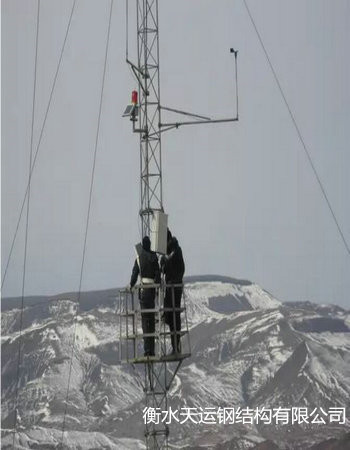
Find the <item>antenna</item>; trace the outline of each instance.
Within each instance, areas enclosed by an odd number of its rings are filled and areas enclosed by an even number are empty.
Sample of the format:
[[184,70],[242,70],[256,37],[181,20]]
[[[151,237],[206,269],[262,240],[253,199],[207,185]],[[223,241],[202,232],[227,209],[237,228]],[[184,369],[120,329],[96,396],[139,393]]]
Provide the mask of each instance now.
[[[161,139],[162,133],[182,126],[231,122],[238,121],[237,56],[238,52],[231,48],[230,53],[234,55],[236,103],[236,114],[231,118],[213,118],[161,105],[160,98],[159,49],[159,29],[158,0],[136,0],[137,52],[136,62],[132,62],[129,57],[129,2],[126,0],[126,60],[138,84],[138,90],[132,92],[131,103],[125,109],[123,117],[130,117],[133,132],[139,134],[140,165],[140,190],[141,206],[139,211],[142,227],[142,237],[154,234],[154,223],[166,223],[168,217],[164,214],[162,190],[162,154]],[[119,291],[119,312],[120,322],[119,359],[123,362],[131,363],[136,371],[143,369],[143,388],[145,395],[145,411],[148,407],[163,411],[168,409],[168,393],[175,377],[183,361],[191,355],[185,300],[183,295],[183,307],[175,308],[175,289],[182,289],[182,285],[166,285],[163,279],[159,285],[137,285],[133,291],[126,289]],[[145,425],[146,449],[168,449],[169,425],[152,422]],[[164,313],[173,314],[182,313],[185,319],[183,330],[167,332],[162,317]],[[155,307],[151,309],[140,309],[137,305],[141,289],[155,289]],[[152,313],[156,319],[154,333],[143,333],[140,326],[140,319]],[[140,356],[143,338],[155,338],[156,347],[154,356]],[[171,338],[183,337],[181,353],[167,354],[167,348]],[[162,122],[161,116],[162,110],[189,118],[183,121]],[[172,308],[164,308],[164,300],[166,293],[172,297]],[[166,225],[161,228],[159,234],[166,234]],[[154,248],[159,254],[165,251]]]

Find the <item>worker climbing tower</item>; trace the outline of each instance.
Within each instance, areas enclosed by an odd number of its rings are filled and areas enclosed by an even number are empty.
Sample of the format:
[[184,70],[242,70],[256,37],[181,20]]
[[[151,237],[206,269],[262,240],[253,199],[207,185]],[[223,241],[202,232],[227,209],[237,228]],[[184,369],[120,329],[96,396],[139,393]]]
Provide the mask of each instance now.
[[[136,0],[132,1],[134,22],[136,22],[136,56],[134,62],[129,56],[129,1],[126,0],[126,61],[134,76],[138,86],[137,90],[132,91],[131,102],[125,109],[123,116],[131,119],[133,132],[139,134],[140,157],[140,213],[142,236],[151,236],[152,250],[161,255],[167,254],[167,216],[164,212],[162,190],[162,159],[161,136],[164,132],[187,125],[238,121],[237,69],[237,52],[230,48],[235,64],[236,97],[237,115],[232,118],[216,119],[162,106],[160,102],[159,41],[159,25],[158,0]],[[119,347],[119,358],[122,363],[132,364],[142,383],[145,397],[145,412],[149,407],[159,412],[168,410],[168,395],[173,381],[183,361],[191,355],[190,340],[188,329],[185,292],[183,292],[181,306],[176,307],[175,302],[176,293],[183,289],[182,285],[166,285],[163,276],[159,284],[142,282],[133,289],[119,290],[119,312],[120,324]],[[168,449],[169,424],[155,421],[145,422],[145,436],[147,449]],[[145,289],[153,289],[155,294],[155,306],[151,309],[141,309],[139,300]],[[161,120],[161,110],[190,117],[191,120],[165,123]],[[176,323],[176,313],[181,315],[182,328],[170,332],[163,318],[170,314]],[[151,315],[155,320],[155,329],[153,333],[144,333],[141,325],[143,320]],[[144,355],[143,344],[145,338],[152,338],[155,342],[155,355]],[[176,341],[179,337],[181,344],[177,351],[169,353],[171,340]],[[164,297],[171,298],[171,307],[164,307]],[[143,414],[140,410],[140,421]]]

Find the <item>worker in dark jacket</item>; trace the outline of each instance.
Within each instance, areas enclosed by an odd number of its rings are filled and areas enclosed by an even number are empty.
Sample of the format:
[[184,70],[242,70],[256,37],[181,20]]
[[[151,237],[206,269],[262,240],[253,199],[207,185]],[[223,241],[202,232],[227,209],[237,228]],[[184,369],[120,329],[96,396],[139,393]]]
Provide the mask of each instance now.
[[[180,247],[176,238],[172,236],[170,231],[168,229],[168,236],[167,255],[163,256],[161,262],[162,270],[164,271],[167,288],[164,303],[164,308],[171,308],[180,309],[181,305],[181,299],[183,290],[182,285],[185,268],[181,247]],[[180,339],[181,323],[180,310],[174,311],[165,311],[164,316],[165,323],[168,323],[171,333],[172,353],[174,354],[181,353]],[[170,286],[168,285],[180,285],[182,286]]]
[[[130,287],[132,289],[136,283],[139,275],[141,279],[141,284],[145,286],[140,291],[140,303],[141,309],[151,309],[155,307],[155,300],[156,288],[147,288],[147,284],[156,284],[160,283],[160,270],[156,253],[151,251],[151,245],[149,237],[145,236],[142,242],[142,247],[139,249],[137,257],[135,261],[131,276]],[[154,312],[150,313],[141,313],[143,333],[155,333],[155,317]],[[155,352],[155,340],[154,335],[150,337],[144,337],[144,356],[154,356]]]

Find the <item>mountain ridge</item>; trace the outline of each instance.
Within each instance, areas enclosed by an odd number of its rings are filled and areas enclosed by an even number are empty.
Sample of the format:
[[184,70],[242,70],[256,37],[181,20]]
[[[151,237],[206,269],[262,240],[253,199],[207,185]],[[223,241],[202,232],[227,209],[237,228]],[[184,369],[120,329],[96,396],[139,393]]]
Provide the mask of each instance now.
[[[254,283],[227,277],[211,278],[205,277],[186,279],[184,295],[186,300],[192,347],[192,357],[185,361],[176,377],[174,386],[170,393],[170,404],[174,407],[216,407],[235,406],[255,408],[265,406],[276,407],[308,406],[329,407],[350,406],[350,376],[347,369],[350,362],[350,314],[341,308],[333,307],[326,308],[312,303],[290,305],[281,302]],[[64,449],[78,448],[143,448],[142,412],[143,397],[139,382],[132,367],[118,363],[118,342],[115,289],[93,291],[80,298],[87,303],[80,309],[74,328],[77,293],[57,295],[37,305],[24,304],[22,338],[24,358],[21,367],[18,408],[19,420],[17,443],[19,448],[28,448],[35,443],[45,449],[58,448],[64,408],[72,338],[75,331],[76,347],[72,362],[72,378],[66,426],[68,437]],[[292,435],[288,428],[265,425],[253,426],[238,424],[234,426],[175,424],[171,428],[170,443],[175,437],[185,448],[242,449],[253,448],[269,440],[282,449],[304,450],[333,438],[339,438],[349,430],[349,421],[343,425],[327,424],[321,428],[294,426]],[[15,308],[5,309],[2,315],[2,390],[3,442],[4,448],[10,448],[13,398],[15,387],[20,311]],[[327,319],[326,323],[315,319]]]

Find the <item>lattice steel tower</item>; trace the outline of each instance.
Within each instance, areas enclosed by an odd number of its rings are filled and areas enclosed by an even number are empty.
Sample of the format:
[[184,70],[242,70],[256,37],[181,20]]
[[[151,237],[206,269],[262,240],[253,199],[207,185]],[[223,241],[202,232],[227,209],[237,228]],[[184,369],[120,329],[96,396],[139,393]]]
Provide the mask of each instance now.
[[160,96],[159,51],[158,4],[158,0],[136,0],[137,29],[137,67],[127,59],[138,81],[138,112],[140,128],[134,130],[140,132],[140,168],[141,190],[140,194],[141,202],[140,214],[142,223],[142,237],[150,234],[150,220],[154,210],[163,211],[161,155],[161,138],[160,127],[161,119]]
[[[129,60],[129,2],[126,0],[126,60],[138,82],[138,90],[132,92],[132,102],[127,107],[123,115],[130,118],[134,132],[140,134],[140,214],[142,226],[142,237],[151,235],[151,220],[157,211],[163,212],[162,183],[162,168],[161,133],[186,125],[190,125],[238,121],[237,68],[237,51],[229,49],[234,56],[236,89],[236,116],[231,118],[215,119],[167,107],[160,105],[159,43],[159,29],[158,0],[135,0],[137,32],[136,43],[137,53],[136,62]],[[158,408],[163,411],[168,409],[168,393],[172,383],[184,359],[190,356],[190,344],[184,295],[181,307],[175,308],[174,289],[178,289],[181,285],[165,285],[164,278],[159,285],[140,284],[132,291],[126,289],[119,292],[120,318],[119,357],[121,361],[133,364],[136,372],[141,368],[146,407]],[[168,449],[169,426],[165,424],[148,423],[145,427],[145,434],[147,449]],[[141,289],[155,289],[157,294],[154,309],[142,309],[138,301]],[[176,312],[182,314],[184,326],[181,331],[168,331],[162,317],[164,313],[173,314],[174,324]],[[154,314],[157,319],[154,333],[143,333],[140,322],[143,314]],[[162,110],[191,117],[188,121],[163,123],[160,118]],[[143,356],[142,346],[143,338],[152,336],[155,340],[155,356]],[[174,340],[177,334],[181,337],[182,348],[171,355],[167,354],[171,336]],[[171,291],[172,307],[164,308],[164,296]],[[166,250],[156,250],[165,253]]]
[[[161,154],[161,117],[160,94],[159,53],[158,0],[136,0],[137,48],[137,63],[130,61],[128,53],[128,0],[127,4],[127,42],[126,59],[138,83],[138,91],[132,93],[132,104],[127,107],[124,116],[129,116],[133,123],[133,131],[140,134],[140,213],[142,228],[142,237],[150,235],[151,221],[155,211],[163,212]],[[141,376],[145,398],[145,406],[164,410],[168,409],[168,392],[175,376],[183,360],[189,356],[189,340],[181,354],[167,355],[167,346],[171,334],[167,329],[161,318],[164,313],[164,299],[166,287],[163,279],[161,284],[153,287],[157,292],[155,307],[152,311],[157,317],[156,328],[153,334],[156,344],[155,357],[143,357],[142,342],[145,336],[140,328],[141,315],[145,313],[138,305],[138,300],[140,289],[152,288],[152,286],[137,286],[134,291],[120,291],[120,327],[119,354],[121,361],[133,364],[136,372]],[[169,428],[166,424],[145,424],[145,436],[147,449],[168,449]],[[187,318],[186,316],[186,327],[180,336],[188,335]],[[181,312],[185,314],[185,307],[181,307]]]

